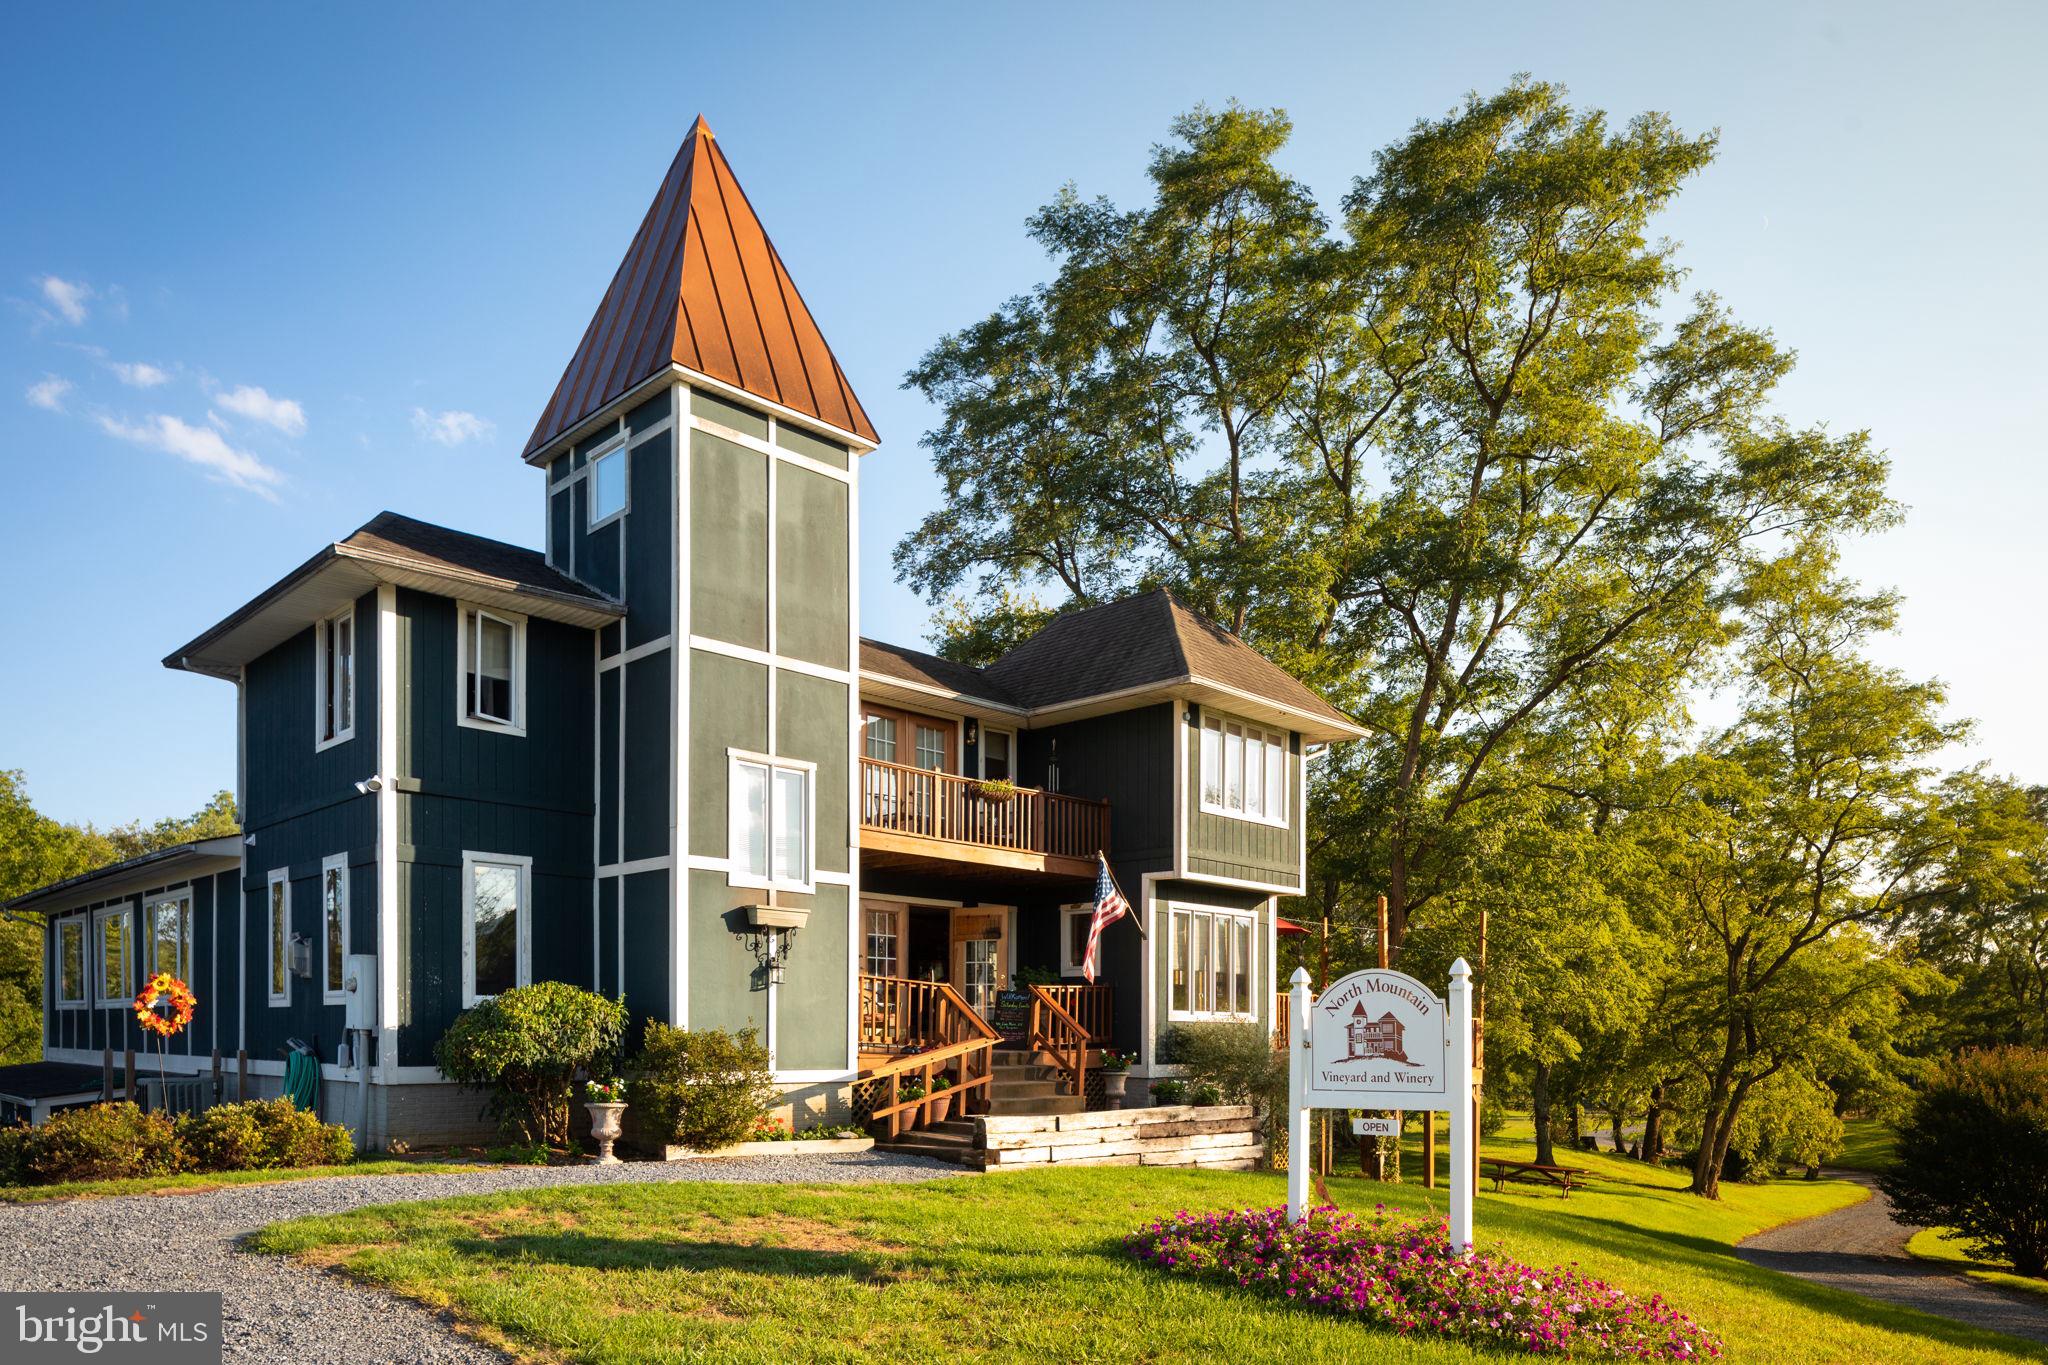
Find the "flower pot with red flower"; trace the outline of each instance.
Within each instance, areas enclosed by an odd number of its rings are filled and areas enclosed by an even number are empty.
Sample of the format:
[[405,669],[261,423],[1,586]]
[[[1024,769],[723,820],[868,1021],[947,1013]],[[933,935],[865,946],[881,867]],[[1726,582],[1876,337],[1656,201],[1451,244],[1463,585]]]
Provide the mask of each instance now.
[[1111,1110],[1121,1110],[1124,1106],[1131,1056],[1106,1048],[1101,1054],[1100,1069],[1104,1088],[1106,1107]]

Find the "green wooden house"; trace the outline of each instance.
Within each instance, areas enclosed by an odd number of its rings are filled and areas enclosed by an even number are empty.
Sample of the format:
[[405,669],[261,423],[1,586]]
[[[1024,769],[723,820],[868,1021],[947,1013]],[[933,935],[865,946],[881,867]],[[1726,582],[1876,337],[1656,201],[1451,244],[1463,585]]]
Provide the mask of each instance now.
[[[898,1100],[903,1076],[947,1069],[965,1113],[1080,1107],[1098,1094],[1101,1049],[1135,1053],[1133,1095],[1158,1071],[1157,1038],[1175,1020],[1272,1020],[1278,898],[1303,891],[1307,771],[1320,747],[1362,732],[1297,680],[1163,591],[1064,616],[984,670],[860,636],[856,550],[862,466],[879,438],[703,120],[684,143],[524,450],[544,500],[544,553],[385,513],[319,552],[163,661],[235,686],[241,838],[190,846],[35,892],[8,907],[48,924],[46,1060],[90,1070],[141,1041],[126,1008],[143,975],[169,968],[192,982],[202,1003],[167,1064],[193,1073],[245,1053],[253,1089],[275,1092],[294,1042],[320,1056],[330,1117],[415,1143],[473,1135],[478,1106],[433,1067],[433,1045],[460,1010],[514,985],[554,978],[623,997],[637,1018],[762,1032],[794,1108],[823,1115],[855,1106],[899,1139],[932,1126],[933,1112]],[[1136,912],[1105,933],[1098,981],[1081,974],[1101,859]]]

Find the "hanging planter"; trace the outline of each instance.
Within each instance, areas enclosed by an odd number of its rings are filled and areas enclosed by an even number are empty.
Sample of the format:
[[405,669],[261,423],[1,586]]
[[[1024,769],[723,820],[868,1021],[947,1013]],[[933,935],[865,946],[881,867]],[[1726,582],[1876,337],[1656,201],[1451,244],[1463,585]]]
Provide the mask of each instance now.
[[978,781],[970,789],[976,797],[983,801],[993,804],[1005,804],[1015,799],[1019,793],[1019,788],[1012,782],[1002,779]]

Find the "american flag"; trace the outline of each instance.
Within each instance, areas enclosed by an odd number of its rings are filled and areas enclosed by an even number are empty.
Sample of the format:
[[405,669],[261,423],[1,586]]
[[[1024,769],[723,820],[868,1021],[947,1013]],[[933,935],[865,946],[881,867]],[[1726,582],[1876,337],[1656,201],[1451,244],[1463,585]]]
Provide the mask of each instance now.
[[1103,855],[1098,853],[1098,875],[1095,894],[1095,906],[1082,968],[1084,978],[1092,984],[1099,977],[1101,936],[1106,927],[1129,913],[1131,907],[1119,889]]

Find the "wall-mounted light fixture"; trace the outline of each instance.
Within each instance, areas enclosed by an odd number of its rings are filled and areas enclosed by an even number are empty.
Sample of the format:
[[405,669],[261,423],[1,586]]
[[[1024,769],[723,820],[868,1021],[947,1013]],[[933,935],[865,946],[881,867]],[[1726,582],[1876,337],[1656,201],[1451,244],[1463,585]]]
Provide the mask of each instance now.
[[973,718],[967,718],[964,723],[964,742],[970,744],[978,743],[978,721]]
[[747,907],[748,938],[757,960],[765,970],[768,984],[782,984],[786,964],[796,932],[807,924],[810,912],[808,908],[755,904]]
[[360,794],[369,795],[377,793],[382,789],[383,783],[381,777],[373,775],[370,777],[359,781],[354,784]]

